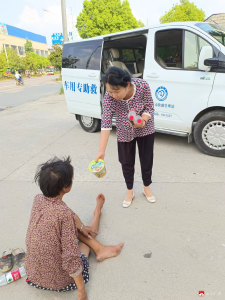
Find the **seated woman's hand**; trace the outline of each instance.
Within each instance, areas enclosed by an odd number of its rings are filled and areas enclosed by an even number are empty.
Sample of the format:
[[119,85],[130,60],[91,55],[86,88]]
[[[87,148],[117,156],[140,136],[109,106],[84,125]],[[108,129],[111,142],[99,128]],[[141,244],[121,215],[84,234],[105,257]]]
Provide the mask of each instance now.
[[78,300],[88,300],[87,295],[85,289],[79,290],[78,288],[77,292]]
[[94,235],[98,235],[98,233],[93,227],[87,226],[83,226],[82,230],[79,232],[82,234],[86,237],[90,239],[92,239],[91,233],[96,234]]

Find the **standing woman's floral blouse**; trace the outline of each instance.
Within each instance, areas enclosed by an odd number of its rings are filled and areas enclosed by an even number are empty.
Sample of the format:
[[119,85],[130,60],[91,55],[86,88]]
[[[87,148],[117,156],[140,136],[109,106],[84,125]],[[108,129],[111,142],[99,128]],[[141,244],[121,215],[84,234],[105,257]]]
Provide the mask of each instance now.
[[78,235],[74,217],[75,213],[59,198],[49,198],[42,195],[37,195],[34,200],[26,237],[26,246],[27,250],[25,268],[28,279],[33,283],[42,287],[57,290],[59,290],[74,282],[74,277],[78,276],[83,270],[83,264],[77,240]]
[[[112,130],[112,123],[113,113],[115,113],[116,117],[117,138],[119,142],[128,142],[132,141],[135,137],[142,137],[154,133],[154,105],[149,85],[145,80],[136,78],[131,80],[134,87],[134,94],[130,99],[126,100],[117,100],[110,96],[108,92],[106,92],[103,103],[103,114],[101,126],[101,130]],[[135,109],[136,113],[141,116],[145,114],[151,117],[143,128],[133,128],[130,124],[128,120],[128,114],[131,109]]]

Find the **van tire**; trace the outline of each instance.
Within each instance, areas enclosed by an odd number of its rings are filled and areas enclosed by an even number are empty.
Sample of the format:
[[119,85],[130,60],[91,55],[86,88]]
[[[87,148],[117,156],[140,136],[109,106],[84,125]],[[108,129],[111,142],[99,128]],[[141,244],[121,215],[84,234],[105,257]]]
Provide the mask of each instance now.
[[[207,113],[200,118],[197,123],[194,129],[194,140],[199,150],[205,154],[213,156],[221,157],[225,157],[225,142],[224,140],[224,144],[223,149],[219,150],[215,149],[212,148],[217,146],[215,144],[211,141],[207,139],[207,132],[209,132],[210,128],[217,127],[216,124],[217,120],[219,126],[224,129],[224,138],[225,136],[225,111],[220,110],[216,110]],[[223,133],[223,130],[216,133],[216,132],[212,134],[218,134]]]
[[101,121],[100,119],[92,118],[93,117],[87,118],[89,117],[79,115],[78,118],[80,124],[83,129],[87,132],[92,133],[100,131],[101,127]]

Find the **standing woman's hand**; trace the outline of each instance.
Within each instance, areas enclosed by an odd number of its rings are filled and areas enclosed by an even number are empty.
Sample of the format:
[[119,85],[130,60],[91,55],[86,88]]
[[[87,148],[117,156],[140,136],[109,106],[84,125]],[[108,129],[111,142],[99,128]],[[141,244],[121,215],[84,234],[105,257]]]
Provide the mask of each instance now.
[[145,126],[146,122],[145,120],[142,120],[142,123],[136,123],[134,120],[133,123],[135,124],[132,124],[129,120],[130,125],[134,128],[143,128]]
[[96,162],[100,159],[104,160],[105,154],[105,152],[99,152],[95,159]]

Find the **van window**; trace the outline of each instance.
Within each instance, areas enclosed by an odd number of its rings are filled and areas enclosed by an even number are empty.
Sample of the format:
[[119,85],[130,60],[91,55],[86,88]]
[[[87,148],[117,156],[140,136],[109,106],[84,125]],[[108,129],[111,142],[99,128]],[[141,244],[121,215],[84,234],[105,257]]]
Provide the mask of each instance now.
[[95,40],[93,41],[83,42],[69,43],[65,44],[63,48],[62,63],[62,68],[68,68],[85,69],[100,70],[101,51],[102,41],[103,40]]
[[138,61],[139,60],[143,60],[144,58],[144,54],[143,54],[145,50],[143,49],[135,49],[134,51],[136,60]]
[[156,59],[157,61],[162,67],[167,68],[177,68],[181,69],[182,67],[182,30],[179,30],[175,29],[177,30],[172,30],[160,31],[156,33]]
[[100,63],[102,48],[100,47],[93,53],[92,54],[92,55],[87,63],[87,69],[96,70],[100,70]]
[[225,27],[217,24],[201,23],[197,23],[196,26],[197,26],[209,34],[218,41],[225,46]]
[[198,65],[199,55],[202,47],[205,46],[210,46],[210,44],[195,34],[188,31],[185,31],[185,36],[184,55],[184,69],[198,69]]
[[[199,56],[202,46],[210,46],[210,44],[206,41],[197,35],[192,32],[174,29],[175,30],[170,30],[160,31],[156,33],[156,59],[159,65],[160,65],[164,68],[181,69],[191,69],[198,70],[198,65]],[[183,33],[184,35],[184,45],[183,42]],[[183,53],[184,48],[184,55]]]
[[123,49],[121,50],[122,54],[122,61],[125,62],[134,62],[135,60],[133,49]]

